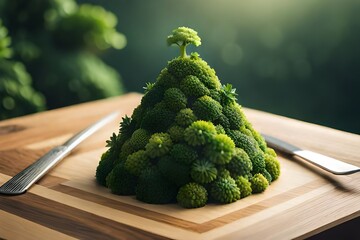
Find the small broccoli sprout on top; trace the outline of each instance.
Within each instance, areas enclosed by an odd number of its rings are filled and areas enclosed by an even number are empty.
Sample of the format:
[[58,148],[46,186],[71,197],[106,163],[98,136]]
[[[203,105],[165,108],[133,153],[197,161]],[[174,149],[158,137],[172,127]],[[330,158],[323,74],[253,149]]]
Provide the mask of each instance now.
[[180,48],[180,55],[182,58],[187,57],[186,50],[186,46],[190,44],[197,46],[201,45],[201,39],[197,34],[197,32],[190,28],[184,27],[180,27],[174,30],[173,29],[173,34],[169,36],[168,35],[167,41],[168,45],[177,44]]

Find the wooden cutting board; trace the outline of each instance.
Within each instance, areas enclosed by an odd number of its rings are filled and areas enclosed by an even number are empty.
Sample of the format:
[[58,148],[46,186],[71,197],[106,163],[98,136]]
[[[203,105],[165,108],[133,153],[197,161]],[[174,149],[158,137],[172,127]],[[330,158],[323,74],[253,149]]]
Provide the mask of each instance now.
[[[89,239],[145,239],[164,238],[187,239],[213,239],[217,238],[234,239],[286,239],[307,237],[356,217],[360,216],[360,173],[347,176],[335,176],[313,167],[295,158],[279,154],[279,158],[282,166],[282,175],[263,193],[250,196],[235,203],[224,205],[210,204],[203,208],[188,210],[175,205],[154,205],[142,203],[131,197],[118,196],[111,194],[109,190],[96,184],[94,175],[101,154],[106,150],[105,142],[113,132],[118,132],[120,118],[108,125],[84,142],[70,155],[25,194],[17,196],[0,196],[0,239],[70,239],[74,238]],[[0,122],[0,185],[55,146],[60,144],[77,132],[112,111],[119,110],[122,116],[131,115],[132,111],[140,102],[141,95],[136,93],[123,96],[45,112]],[[278,137],[297,145],[360,166],[360,136],[249,109],[245,109],[246,114],[256,129],[264,133]]]

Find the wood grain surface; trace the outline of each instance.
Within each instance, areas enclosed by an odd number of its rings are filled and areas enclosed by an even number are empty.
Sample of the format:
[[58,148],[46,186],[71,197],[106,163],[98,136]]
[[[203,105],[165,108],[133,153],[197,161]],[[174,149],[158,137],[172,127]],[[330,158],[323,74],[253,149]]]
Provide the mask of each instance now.
[[[360,216],[360,173],[347,176],[335,176],[308,164],[301,160],[278,153],[282,168],[282,175],[264,193],[252,195],[234,203],[225,205],[211,204],[199,209],[188,210],[173,204],[161,205],[146,204],[138,201],[133,197],[112,195],[107,189],[96,184],[94,175],[101,154],[106,150],[105,142],[113,131],[117,133],[121,116],[130,115],[141,99],[141,94],[132,93],[124,96],[68,107],[4,121],[0,122],[0,185],[18,172],[36,160],[54,146],[61,144],[71,136],[108,113],[117,110],[121,112],[119,118],[96,133],[80,145],[54,169],[36,184],[25,194],[17,196],[0,196],[0,239],[183,239],[282,239],[305,238]],[[322,153],[349,163],[360,166],[360,136],[271,114],[245,108],[245,113],[256,129],[264,133],[278,137],[295,145]]]

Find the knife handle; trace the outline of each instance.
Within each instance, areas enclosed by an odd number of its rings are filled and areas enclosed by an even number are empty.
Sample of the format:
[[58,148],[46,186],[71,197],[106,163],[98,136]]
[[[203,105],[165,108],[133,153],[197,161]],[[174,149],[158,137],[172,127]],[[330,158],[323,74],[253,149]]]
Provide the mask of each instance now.
[[52,149],[47,153],[32,164],[17,174],[4,184],[0,188],[0,194],[13,195],[18,195],[23,193],[34,183],[38,180],[44,175],[67,155],[71,152],[64,146],[59,146]]
[[302,149],[293,151],[293,154],[300,157],[313,164],[325,170],[337,175],[345,175],[354,173],[360,171],[360,168],[356,166],[346,163],[330,157],[317,153],[307,150],[300,150]]

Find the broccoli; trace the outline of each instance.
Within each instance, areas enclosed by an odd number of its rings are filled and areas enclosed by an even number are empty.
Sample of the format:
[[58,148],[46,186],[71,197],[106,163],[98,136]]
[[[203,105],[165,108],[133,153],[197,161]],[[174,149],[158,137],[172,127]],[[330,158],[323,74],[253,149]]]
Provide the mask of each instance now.
[[236,184],[240,190],[240,197],[243,198],[249,196],[252,192],[251,184],[248,180],[248,179],[242,176],[240,176],[236,178],[235,181]]
[[181,49],[181,56],[170,61],[166,67],[160,73],[156,82],[147,84],[144,95],[140,104],[134,111],[131,118],[125,117],[121,125],[119,135],[114,134],[108,144],[109,149],[99,164],[99,174],[102,179],[106,177],[108,186],[114,194],[124,194],[133,191],[135,183],[135,194],[137,199],[144,202],[158,204],[176,202],[184,208],[194,208],[203,207],[209,200],[221,203],[231,203],[255,193],[263,192],[271,182],[277,179],[280,173],[280,165],[273,150],[267,147],[262,137],[251,125],[246,118],[241,107],[237,102],[237,95],[234,88],[229,84],[222,86],[213,69],[208,66],[197,53],[193,53],[188,56],[185,48],[189,43],[200,44],[195,31],[185,28],[178,28],[168,39],[168,44],[178,44]]
[[135,130],[132,135],[129,141],[129,143],[133,148],[135,150],[139,150],[144,148],[148,142],[150,138],[151,135],[150,134],[147,130],[139,128],[140,129]]
[[204,149],[204,155],[211,161],[216,164],[224,164],[228,163],[231,159],[233,155],[235,149],[235,145],[231,138],[229,137],[225,134],[217,134],[212,137],[212,138],[210,142]]
[[178,88],[170,88],[166,90],[164,94],[164,102],[169,110],[176,112],[177,112],[182,109],[186,108],[187,102],[187,98],[183,92]]
[[235,148],[235,151],[231,160],[226,166],[226,167],[229,171],[232,177],[239,176],[248,176],[251,172],[253,167],[250,159],[246,152],[243,149],[239,148]]
[[112,193],[120,195],[134,195],[135,193],[135,188],[137,184],[137,177],[130,173],[125,168],[124,164],[117,164],[108,175],[106,179],[106,183],[107,185],[110,189]]
[[190,28],[184,27],[180,27],[174,30],[173,29],[173,34],[169,36],[168,37],[167,39],[168,45],[177,44],[180,48],[180,56],[183,58],[187,56],[186,53],[186,46],[190,44],[195,44],[193,45],[197,46],[201,45],[201,40],[199,36],[198,37],[197,32]]
[[209,95],[210,93],[209,89],[206,87],[204,85],[196,76],[188,75],[182,80],[180,84],[180,88],[186,96],[190,97],[191,96],[196,97],[200,97],[205,95]]
[[180,126],[184,127],[188,127],[191,124],[197,120],[197,118],[194,114],[192,110],[193,109],[187,108],[183,109],[181,109],[177,114],[175,118],[176,123]]
[[268,186],[269,184],[267,179],[260,173],[257,173],[250,179],[252,191],[254,193],[260,193],[264,191]]
[[170,153],[174,160],[179,161],[177,162],[189,165],[193,163],[198,157],[198,155],[197,151],[188,145],[186,144],[175,144],[172,149]]
[[211,191],[210,193],[213,199],[218,202],[223,203],[229,203],[234,202],[240,199],[240,190],[237,186],[235,180],[230,177],[226,177],[228,178],[220,178],[213,182],[211,187]]
[[136,176],[138,176],[140,175],[142,171],[151,166],[151,162],[150,162],[149,158],[146,153],[145,150],[140,150],[138,151],[133,153],[128,156],[124,164],[126,170],[130,173]]
[[185,141],[190,145],[192,146],[196,146],[205,145],[205,143],[209,142],[212,136],[212,135],[216,134],[216,129],[214,125],[210,122],[200,120],[193,122],[189,127],[185,129],[184,136]]
[[160,159],[157,164],[159,169],[163,176],[178,186],[182,186],[187,183],[190,182],[190,166],[188,165],[183,164],[176,161],[169,156],[165,156]]
[[204,184],[209,183],[216,179],[217,175],[217,169],[214,164],[205,160],[198,160],[194,162],[191,168],[191,176],[193,180],[199,183]]
[[153,158],[162,156],[166,154],[170,151],[173,144],[169,134],[165,133],[156,133],[151,136],[151,137],[148,144],[145,146],[147,155]]
[[177,195],[177,201],[182,207],[187,208],[197,208],[205,206],[206,203],[208,198],[208,194],[206,189],[201,185],[196,183],[191,182],[181,187]]
[[184,140],[184,130],[185,130],[184,128],[177,125],[173,125],[173,126],[169,128],[168,133],[169,133],[171,138],[173,142],[180,142]]
[[199,119],[211,121],[216,120],[221,113],[222,109],[221,104],[208,96],[204,96],[199,98],[193,103],[193,109],[194,113]]
[[141,201],[148,203],[157,204],[163,204],[172,202],[176,197],[177,189],[176,185],[168,181],[161,173],[157,167],[152,167],[143,171],[138,180],[138,183],[136,187],[136,198]]
[[279,177],[280,173],[280,164],[278,160],[277,160],[275,156],[269,154],[265,154],[265,168],[269,174],[270,174],[273,181],[277,179]]

